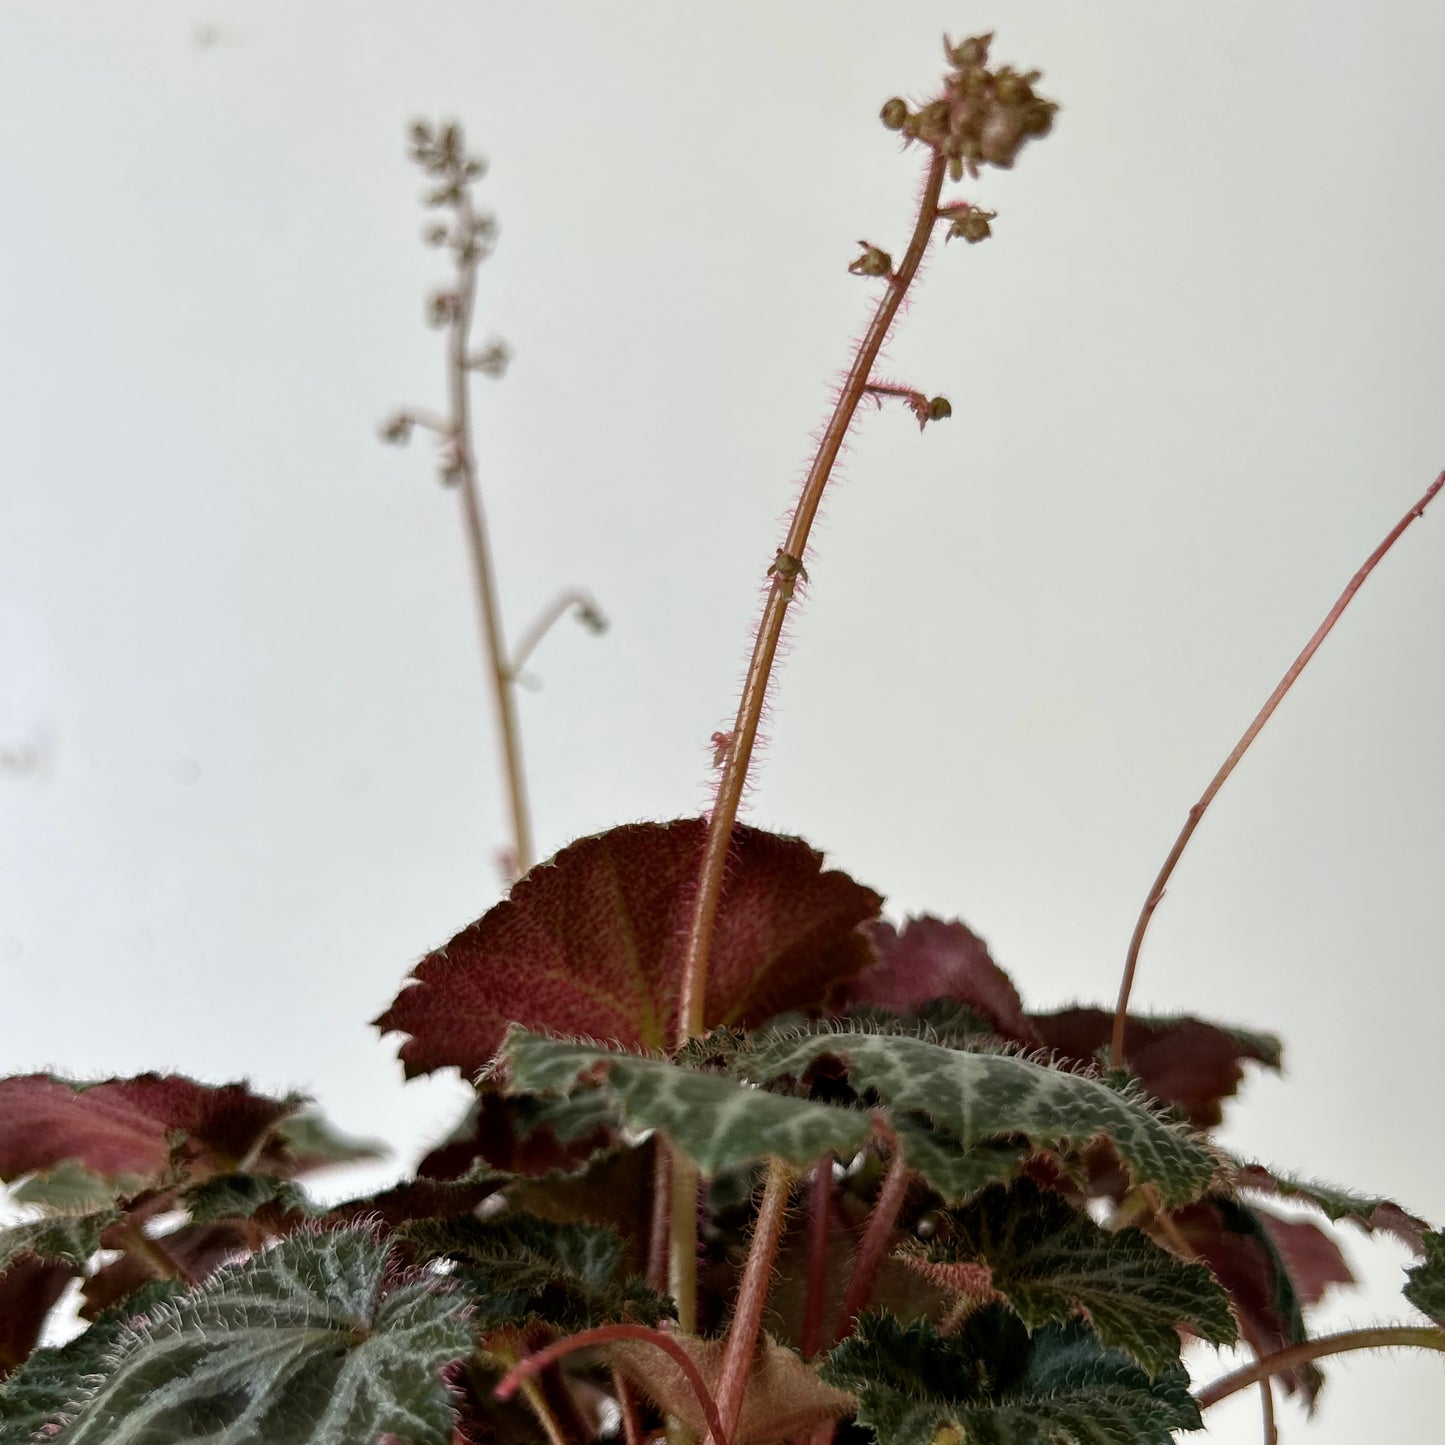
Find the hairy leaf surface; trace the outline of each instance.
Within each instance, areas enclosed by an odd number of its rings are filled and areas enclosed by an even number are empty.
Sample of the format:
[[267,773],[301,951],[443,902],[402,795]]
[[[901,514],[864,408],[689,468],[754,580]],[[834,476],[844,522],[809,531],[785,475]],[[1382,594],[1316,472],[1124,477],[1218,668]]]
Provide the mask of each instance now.
[[891,1120],[909,1167],[923,1176],[948,1204],[963,1203],[990,1185],[1007,1181],[1020,1171],[1028,1153],[1023,1145],[988,1140],[966,1148],[954,1135],[918,1117],[900,1115]]
[[588,1075],[615,1104],[620,1121],[637,1130],[658,1129],[695,1161],[705,1174],[712,1175],[772,1156],[804,1168],[826,1152],[849,1156],[860,1148],[872,1130],[868,1114],[766,1092],[725,1077],[693,1071],[669,1062],[514,1030],[502,1054],[517,1089],[524,1092],[570,1094]]
[[[1254,1062],[1276,1071],[1281,1067],[1282,1046],[1274,1035],[1221,1026],[1189,1016],[1153,1017],[1130,1015],[1125,1030],[1125,1060],[1154,1098],[1180,1110],[1195,1128],[1212,1128],[1222,1121],[1222,1101],[1234,1096],[1243,1077],[1243,1062]],[[1112,1012],[1094,1008],[1074,1008],[1051,1014],[1029,1015],[1030,1025],[1044,1046],[1071,1063],[1091,1064],[1109,1042],[1113,1024]]]
[[101,1232],[119,1216],[117,1211],[109,1209],[78,1217],[53,1217],[27,1221],[0,1230],[0,1271],[6,1268],[16,1259],[28,1253],[43,1259],[59,1259],[75,1265],[84,1265],[99,1248]]
[[0,1178],[7,1181],[72,1160],[108,1180],[125,1176],[151,1180],[177,1164],[198,1175],[233,1170],[252,1153],[281,1121],[301,1107],[300,1097],[277,1100],[254,1094],[244,1084],[209,1086],[181,1076],[149,1074],[85,1084],[36,1074],[0,1079]]
[[[510,897],[417,965],[407,986],[375,1023],[380,1030],[410,1034],[399,1050],[408,1077],[453,1065],[470,1077],[488,1066],[511,1025],[659,1049],[671,1046],[676,1027],[684,947],[706,826],[701,818],[662,824],[632,824],[575,842],[516,884]],[[706,1025],[755,1022],[817,1002],[829,986],[873,961],[872,947],[858,926],[877,915],[882,898],[839,871],[822,872],[822,857],[804,841],[737,826],[716,920],[705,1002]]]
[[940,999],[963,1003],[1004,1038],[1036,1046],[1039,1042],[1025,1016],[1019,993],[1006,973],[992,959],[985,943],[962,923],[925,916],[908,919],[900,930],[887,921],[872,924],[869,931],[880,960],[841,985],[839,1002],[850,1012],[869,1007],[906,1015]]
[[160,1308],[141,1329],[123,1332],[99,1384],[58,1438],[65,1445],[173,1445],[182,1440],[213,1445],[369,1445],[386,1432],[420,1445],[450,1445],[452,1410],[440,1376],[444,1366],[470,1353],[473,1344],[461,1301],[437,1280],[397,1279],[386,1246],[364,1230],[294,1237]]
[[1312,1204],[1332,1222],[1347,1222],[1369,1233],[1384,1232],[1395,1236],[1419,1254],[1423,1249],[1422,1241],[1429,1228],[1426,1221],[1409,1213],[1398,1204],[1383,1197],[1366,1195],[1269,1169],[1257,1164],[1241,1164],[1234,1173],[1235,1188],[1273,1195],[1295,1202]]
[[1139,1181],[1155,1184],[1166,1204],[1198,1197],[1215,1173],[1216,1161],[1205,1145],[1155,1116],[1147,1106],[1091,1078],[1008,1055],[956,1051],[917,1038],[859,1033],[786,1033],[761,1042],[745,1063],[750,1074],[761,1080],[803,1075],[814,1060],[826,1054],[846,1059],[853,1088],[874,1091],[892,1109],[925,1114],[968,1146],[998,1136],[1025,1135],[1039,1148],[1060,1144],[1083,1145],[1100,1135],[1107,1136]]
[[1183,1369],[1170,1367],[1151,1380],[1126,1354],[1105,1350],[1084,1325],[1049,1326],[1030,1339],[1019,1322],[994,1305],[972,1315],[957,1333],[943,1338],[923,1321],[904,1328],[888,1316],[863,1315],[856,1335],[835,1349],[822,1366],[822,1378],[859,1396],[858,1420],[888,1445],[931,1445],[941,1431],[952,1431],[969,1445],[1171,1445],[1176,1431],[1202,1427]]
[[1422,1242],[1425,1256],[1424,1262],[1408,1271],[1404,1295],[1409,1302],[1445,1328],[1445,1233],[1433,1231],[1425,1235]]
[[[933,1283],[946,1285],[957,1270],[985,1268],[989,1283],[1033,1330],[1050,1323],[1066,1323],[1082,1310],[1104,1346],[1126,1350],[1153,1376],[1180,1360],[1178,1325],[1187,1325],[1198,1335],[1216,1345],[1232,1344],[1238,1335],[1225,1294],[1204,1266],[1176,1258],[1135,1228],[1109,1232],[1053,1191],[1041,1190],[1027,1179],[1007,1187],[993,1186],[968,1205],[951,1211],[940,1221],[940,1233],[909,1259]],[[969,1293],[976,1293],[974,1275],[968,1273]]]
[[401,1236],[429,1257],[445,1257],[458,1263],[457,1277],[477,1296],[475,1322],[484,1329],[541,1320],[568,1334],[614,1321],[630,1321],[650,1325],[674,1313],[671,1303],[622,1269],[622,1243],[611,1230],[597,1225],[551,1223],[525,1214],[485,1222],[469,1216],[415,1221],[400,1228]]
[[278,1213],[295,1213],[305,1217],[316,1212],[302,1191],[289,1181],[268,1175],[234,1173],[216,1177],[185,1192],[181,1201],[196,1224],[231,1218],[248,1219],[269,1206]]
[[38,1437],[51,1439],[58,1420],[73,1411],[82,1381],[102,1375],[130,1320],[136,1314],[153,1308],[183,1289],[176,1281],[152,1283],[133,1302],[133,1308],[107,1311],[80,1334],[62,1346],[38,1349],[0,1387],[0,1445],[29,1445]]
[[[821,1423],[830,1423],[850,1412],[854,1403],[851,1395],[821,1381],[818,1372],[795,1352],[764,1335],[751,1367],[739,1419],[731,1445],[773,1445],[779,1441],[799,1439]],[[668,1355],[645,1343],[624,1340],[607,1343],[597,1352],[666,1413],[682,1421],[699,1441],[707,1436],[706,1420],[696,1396],[678,1365]],[[717,1393],[725,1342],[685,1335],[673,1336],[687,1354],[711,1392]]]

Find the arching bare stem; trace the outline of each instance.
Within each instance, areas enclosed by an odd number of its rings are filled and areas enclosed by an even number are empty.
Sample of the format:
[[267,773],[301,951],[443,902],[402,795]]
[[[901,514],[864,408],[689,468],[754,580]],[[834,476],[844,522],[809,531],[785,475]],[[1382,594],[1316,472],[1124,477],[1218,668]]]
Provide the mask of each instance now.
[[1360,587],[1410,524],[1424,513],[1426,507],[1445,484],[1445,472],[1441,473],[1405,514],[1355,574],[1308,643],[1295,660],[1195,804],[1191,807],[1184,825],[1149,891],[1135,926],[1127,954],[1113,1024],[1110,1059],[1115,1067],[1123,1067],[1125,1060],[1125,1022],[1143,940],[1154,913],[1162,899],[1173,872],[1207,808],[1341,616]]
[[1445,1330],[1431,1326],[1378,1326],[1315,1338],[1270,1354],[1196,1392],[1195,1398],[1201,1409],[1206,1409],[1266,1378],[1335,1354],[1393,1348],[1418,1348],[1445,1353]]
[[509,1369],[493,1391],[499,1399],[506,1400],[525,1382],[552,1364],[576,1351],[617,1340],[635,1340],[652,1345],[666,1353],[677,1365],[695,1394],[714,1439],[726,1445],[727,1437],[722,1428],[715,1400],[692,1359],[675,1339],[660,1330],[638,1325],[614,1323],[569,1336],[519,1361]]

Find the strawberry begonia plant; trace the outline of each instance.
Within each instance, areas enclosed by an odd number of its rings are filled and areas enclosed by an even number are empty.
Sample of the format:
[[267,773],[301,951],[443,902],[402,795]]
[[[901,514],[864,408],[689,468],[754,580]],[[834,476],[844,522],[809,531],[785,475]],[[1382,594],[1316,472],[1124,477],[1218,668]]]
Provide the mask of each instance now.
[[[1392,1201],[1316,1185],[1228,1153],[1212,1138],[1248,1067],[1280,1067],[1274,1036],[1201,1018],[1134,1016],[1128,998],[1148,922],[1203,810],[1373,567],[1445,482],[1439,478],[1370,557],[1193,810],[1140,915],[1117,1007],[1032,1012],[981,939],[959,920],[882,920],[883,896],[834,868],[809,843],[746,826],[737,817],[785,615],[804,583],[810,526],[859,404],[902,402],[925,428],[951,415],[947,399],[877,378],[877,357],[932,243],[988,239],[995,216],[951,190],[989,166],[1006,169],[1055,123],[1037,73],[994,64],[987,35],[945,45],[948,73],[927,104],[889,99],[880,116],[926,163],[916,213],[900,257],[867,240],[847,268],[876,287],[876,300],[768,577],[767,598],[734,727],[714,738],[720,783],[708,817],[614,827],[534,866],[511,687],[540,630],[509,655],[502,645],[465,405],[469,371],[499,371],[501,350],[470,351],[474,277],[492,233],[469,199],[479,168],[455,126],[414,128],[413,150],[447,219],[428,238],[453,252],[459,281],[431,304],[447,336],[453,404],[446,418],[404,411],[385,428],[399,442],[420,425],[438,436],[444,480],[462,487],[503,740],[517,878],[508,897],[419,963],[375,1026],[397,1036],[407,1076],[454,1068],[476,1085],[469,1113],[403,1183],[333,1206],[315,1204],[303,1187],[311,1170],[368,1154],[290,1098],[156,1074],[86,1083],[40,1075],[0,1079],[0,1174],[32,1217],[0,1232],[0,1444],[453,1445],[539,1440],[574,1445],[603,1436],[744,1445],[877,1439],[891,1445],[1160,1445],[1202,1425],[1209,1405],[1257,1384],[1271,1440],[1277,1388],[1314,1404],[1331,1354],[1396,1345],[1445,1352],[1445,1236]],[[1417,1255],[1402,1290],[1418,1321],[1313,1336],[1307,1314],[1328,1286],[1350,1282],[1335,1226],[1400,1239]],[[78,1280],[85,1328],[65,1344],[40,1344],[58,1300]],[[1221,1376],[1204,1347],[1239,1344],[1255,1362]],[[590,597],[567,592],[542,625],[569,609],[599,627]]]

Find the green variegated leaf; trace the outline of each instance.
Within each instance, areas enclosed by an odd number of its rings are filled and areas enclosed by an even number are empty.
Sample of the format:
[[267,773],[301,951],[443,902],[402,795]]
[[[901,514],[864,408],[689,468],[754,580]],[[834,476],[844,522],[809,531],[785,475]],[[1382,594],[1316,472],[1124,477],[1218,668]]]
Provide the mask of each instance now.
[[0,1271],[6,1268],[16,1259],[28,1253],[42,1259],[60,1259],[78,1266],[84,1265],[100,1247],[100,1235],[105,1227],[120,1216],[117,1210],[107,1209],[77,1217],[50,1217],[28,1221],[0,1230]]
[[826,1152],[851,1157],[867,1139],[872,1124],[867,1114],[767,1092],[719,1075],[699,1073],[666,1061],[513,1030],[502,1050],[515,1092],[570,1094],[585,1078],[599,1077],[598,1088],[615,1101],[616,1119],[637,1130],[658,1129],[710,1176],[756,1160],[775,1157],[804,1168]]
[[556,1224],[524,1214],[486,1222],[469,1216],[408,1222],[398,1233],[426,1256],[449,1258],[457,1263],[456,1277],[475,1295],[475,1322],[484,1329],[539,1320],[556,1326],[561,1333],[572,1333],[618,1320],[652,1325],[675,1312],[670,1302],[621,1269],[622,1243],[612,1230],[591,1224]]
[[1199,1429],[1202,1423],[1182,1368],[1169,1368],[1152,1381],[1127,1355],[1107,1350],[1083,1325],[1049,1326],[1030,1339],[1021,1323],[995,1305],[973,1314],[956,1334],[941,1338],[926,1322],[903,1327],[888,1316],[864,1315],[856,1335],[832,1352],[819,1370],[824,1381],[858,1395],[857,1419],[887,1445],[930,1445],[946,1430],[967,1445],[1171,1445],[1177,1430]]
[[371,1445],[387,1432],[416,1445],[450,1445],[453,1411],[439,1372],[474,1348],[460,1297],[437,1278],[398,1279],[387,1245],[363,1230],[294,1236],[239,1267],[218,1273],[194,1291],[161,1306],[139,1329],[125,1331],[95,1388],[57,1438],[62,1445]]
[[97,1212],[113,1205],[117,1198],[136,1194],[146,1186],[146,1180],[140,1176],[103,1177],[76,1160],[69,1158],[50,1170],[30,1175],[11,1188],[10,1197],[16,1203],[34,1206],[54,1214],[79,1215]]
[[1128,1351],[1152,1376],[1179,1361],[1180,1343],[1176,1325],[1188,1325],[1196,1335],[1216,1345],[1232,1344],[1238,1335],[1227,1298],[1206,1267],[1172,1256],[1137,1229],[1108,1232],[1059,1195],[1021,1179],[1009,1187],[992,1186],[966,1207],[953,1210],[939,1220],[939,1233],[909,1259],[928,1280],[946,1286],[951,1274],[963,1271],[973,1293],[981,1265],[993,1289],[1003,1296],[1031,1330],[1050,1323],[1066,1323],[1082,1310],[1104,1346]]
[[280,1210],[308,1215],[316,1212],[303,1192],[291,1182],[268,1175],[230,1174],[215,1178],[185,1192],[182,1203],[189,1210],[193,1222],[202,1223],[225,1218],[250,1218],[267,1205],[276,1205]]
[[1422,1242],[1425,1254],[1424,1262],[1407,1272],[1408,1281],[1403,1292],[1408,1301],[1439,1324],[1445,1327],[1445,1233],[1433,1231],[1425,1235]]
[[967,1149],[952,1135],[918,1118],[903,1116],[892,1121],[908,1166],[919,1173],[950,1204],[961,1203],[973,1197],[989,1185],[1006,1181],[1018,1173],[1028,1152],[1022,1145],[988,1140]]
[[273,1140],[285,1151],[287,1168],[283,1171],[290,1176],[342,1164],[380,1159],[388,1153],[387,1145],[379,1141],[352,1137],[341,1132],[317,1111],[307,1109],[283,1119],[273,1132]]
[[847,1060],[850,1082],[857,1091],[873,1090],[891,1109],[925,1114],[968,1146],[999,1136],[1024,1135],[1037,1146],[1081,1145],[1105,1135],[1139,1181],[1155,1184],[1166,1204],[1181,1204],[1200,1195],[1216,1171],[1216,1160],[1208,1149],[1186,1131],[1159,1118],[1146,1104],[1096,1079],[1004,1054],[960,1051],[912,1037],[849,1032],[789,1033],[760,1041],[755,1052],[744,1061],[747,1073],[761,1081],[803,1074],[818,1056],[831,1055]]
[[62,1346],[36,1350],[16,1372],[0,1383],[0,1445],[29,1445],[38,1438],[52,1439],[57,1420],[74,1412],[82,1382],[101,1376],[127,1328],[127,1321],[183,1291],[175,1281],[155,1281],[135,1293],[121,1306],[104,1311],[83,1332]]

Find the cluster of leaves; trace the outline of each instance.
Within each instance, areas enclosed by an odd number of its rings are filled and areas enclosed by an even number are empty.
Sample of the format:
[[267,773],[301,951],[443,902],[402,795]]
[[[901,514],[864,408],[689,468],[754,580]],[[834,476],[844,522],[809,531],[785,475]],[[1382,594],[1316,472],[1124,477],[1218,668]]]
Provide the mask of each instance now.
[[[476,1106],[408,1182],[322,1210],[297,1182],[317,1166],[364,1155],[290,1100],[152,1075],[85,1086],[39,1075],[0,1081],[0,1171],[35,1217],[0,1233],[0,1441],[410,1442],[425,1445],[538,1438],[537,1412],[564,1440],[591,1440],[615,1407],[641,1439],[670,1416],[702,1435],[709,1421],[697,1391],[713,1389],[756,1213],[760,1170],[779,1161],[792,1170],[800,1219],[785,1233],[734,1445],[808,1438],[822,1425],[897,1441],[1163,1441],[1200,1421],[1181,1361],[1181,1337],[1274,1350],[1306,1339],[1306,1308],[1349,1275],[1328,1221],[1393,1232],[1423,1253],[1407,1293],[1426,1312],[1445,1316],[1445,1244],[1397,1205],[1312,1187],[1229,1159],[1207,1139],[1248,1065],[1279,1066],[1274,1039],[1189,1018],[1131,1020],[1127,1073],[1095,1066],[1110,1020],[1098,1009],[1031,1014],[978,937],[958,921],[880,922],[881,900],[797,839],[737,828],[707,998],[708,1036],[669,1056],[681,982],[681,929],[704,833],[700,820],[623,827],[569,846],[445,947],[424,958],[377,1025],[400,1033],[408,1073],[454,1068],[476,1081]],[[686,1153],[702,1171],[698,1328],[655,1340],[673,1314],[654,1246],[654,1185],[666,1151]],[[513,1362],[582,1332],[592,1345],[541,1370],[521,1405],[492,1394]],[[90,1327],[65,1346],[35,1348],[46,1318],[74,1280]],[[1312,1400],[1321,1376],[1307,1366],[1286,1381]],[[1270,1198],[1313,1206],[1319,1218],[1286,1217]]]

